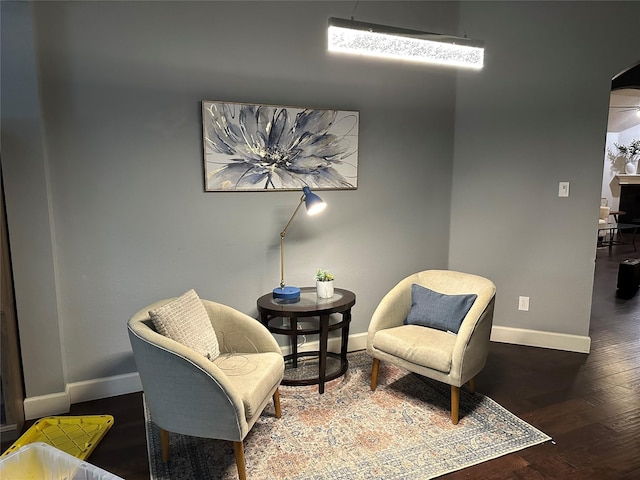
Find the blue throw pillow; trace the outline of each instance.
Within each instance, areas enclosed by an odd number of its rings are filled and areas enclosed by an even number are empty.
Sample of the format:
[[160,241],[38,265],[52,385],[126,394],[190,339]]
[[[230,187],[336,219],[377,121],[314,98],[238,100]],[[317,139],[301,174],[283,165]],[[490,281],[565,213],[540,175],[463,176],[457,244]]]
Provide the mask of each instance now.
[[412,305],[410,313],[404,323],[412,325],[418,325],[425,326],[445,331],[449,331],[457,334],[461,324],[466,315],[477,298],[477,294],[447,295],[436,292],[416,284],[412,284]]

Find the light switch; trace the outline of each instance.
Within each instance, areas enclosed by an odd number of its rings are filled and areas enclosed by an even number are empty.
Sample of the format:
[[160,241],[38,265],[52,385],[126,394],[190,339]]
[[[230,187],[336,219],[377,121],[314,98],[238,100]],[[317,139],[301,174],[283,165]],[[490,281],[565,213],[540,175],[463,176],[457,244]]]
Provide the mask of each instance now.
[[561,197],[569,197],[569,182],[560,182],[559,185],[559,191],[558,196]]

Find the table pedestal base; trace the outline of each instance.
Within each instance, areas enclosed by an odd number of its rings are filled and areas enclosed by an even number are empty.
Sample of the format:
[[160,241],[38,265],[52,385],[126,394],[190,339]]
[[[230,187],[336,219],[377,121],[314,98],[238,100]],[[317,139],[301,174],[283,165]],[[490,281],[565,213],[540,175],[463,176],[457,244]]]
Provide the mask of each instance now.
[[[294,363],[294,354],[289,354],[284,357],[285,363],[285,371],[282,385],[291,386],[302,386],[319,384],[319,379],[318,375],[320,362],[320,351],[309,351],[307,352],[298,352]],[[327,352],[324,382],[327,382],[335,379],[345,374],[348,368],[348,361],[344,361],[339,353]],[[295,362],[298,366],[293,366]]]
[[[271,333],[289,337],[291,353],[285,356],[285,375],[282,385],[318,385],[319,394],[324,393],[325,382],[339,377],[345,373],[348,367],[347,352],[349,329],[351,318],[351,308],[355,303],[355,296],[352,292],[342,289],[335,289],[333,298],[324,299],[317,297],[315,287],[302,287],[299,302],[291,303],[273,298],[272,294],[265,295],[258,299],[257,305],[261,323],[266,326]],[[308,335],[318,335],[318,350],[298,352],[298,339]],[[340,353],[328,352],[329,332],[340,330]],[[341,319],[337,319],[334,314],[341,315]]]

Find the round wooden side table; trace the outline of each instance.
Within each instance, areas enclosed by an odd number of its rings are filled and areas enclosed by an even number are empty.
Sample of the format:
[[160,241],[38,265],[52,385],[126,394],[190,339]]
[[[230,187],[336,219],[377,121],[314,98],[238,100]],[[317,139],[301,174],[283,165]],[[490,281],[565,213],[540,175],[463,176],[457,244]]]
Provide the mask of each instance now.
[[[282,385],[311,385],[318,384],[319,394],[324,393],[325,382],[335,379],[344,374],[348,367],[347,352],[349,329],[351,318],[351,308],[355,303],[355,293],[337,287],[332,298],[325,299],[316,297],[316,287],[302,287],[300,299],[293,304],[286,300],[273,298],[272,293],[265,294],[256,301],[260,320],[272,333],[289,337],[291,353],[284,357],[287,366]],[[319,350],[298,352],[298,336],[319,334]],[[341,344],[340,353],[328,352],[328,341],[329,331],[341,330]],[[299,367],[299,360],[305,361],[306,357],[318,358],[318,369],[309,375]],[[336,359],[335,368],[328,368],[328,359]],[[341,314],[340,320],[331,317],[331,314]],[[298,320],[304,318],[304,323]]]

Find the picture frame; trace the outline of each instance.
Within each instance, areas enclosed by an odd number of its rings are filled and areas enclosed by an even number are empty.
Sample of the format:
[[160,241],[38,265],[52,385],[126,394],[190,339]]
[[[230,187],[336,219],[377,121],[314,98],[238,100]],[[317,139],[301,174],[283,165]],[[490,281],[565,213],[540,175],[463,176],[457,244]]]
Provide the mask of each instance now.
[[349,111],[202,100],[204,173],[205,192],[234,191],[267,191],[300,190],[304,185],[314,190],[348,190],[357,188],[359,111]]

